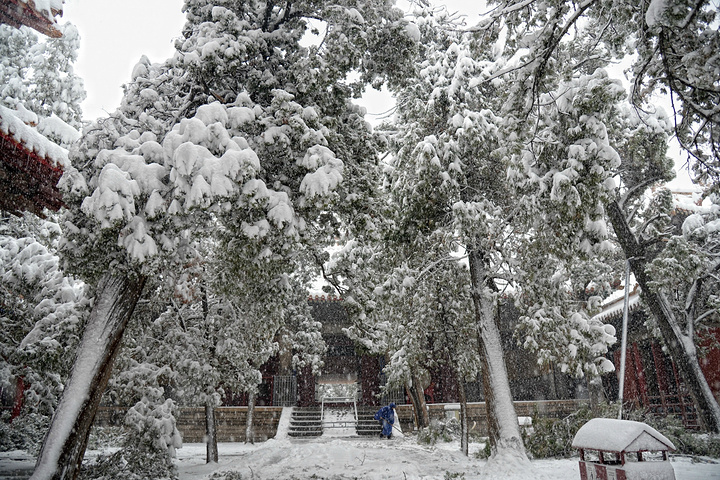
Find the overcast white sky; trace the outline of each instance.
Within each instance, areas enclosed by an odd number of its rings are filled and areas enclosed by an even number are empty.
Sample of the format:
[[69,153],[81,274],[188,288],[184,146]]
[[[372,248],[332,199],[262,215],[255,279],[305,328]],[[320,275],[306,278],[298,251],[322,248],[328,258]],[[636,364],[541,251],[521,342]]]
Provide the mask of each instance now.
[[[184,15],[181,11],[183,0],[73,0],[65,0],[63,19],[59,22],[70,21],[78,27],[81,37],[81,46],[76,71],[84,80],[88,96],[83,105],[84,118],[89,120],[106,115],[118,107],[122,96],[122,84],[129,82],[132,69],[142,55],[147,55],[152,62],[162,62],[174,53],[173,39],[179,35],[184,22]],[[451,10],[477,17],[484,2],[463,0],[449,0],[444,2]]]
[[[179,35],[184,22],[184,15],[181,11],[184,0],[65,0],[64,15],[60,22],[70,21],[78,27],[81,37],[81,45],[75,71],[84,79],[88,97],[83,104],[84,118],[88,120],[107,115],[118,107],[122,96],[122,85],[129,81],[132,69],[142,55],[147,55],[152,62],[162,62],[174,53],[173,39]],[[481,0],[437,0],[437,4],[447,5],[448,9],[467,15],[469,23],[477,19],[486,4]],[[370,114],[379,114],[387,110],[392,101],[389,97],[369,92],[364,102]],[[377,115],[370,115],[368,119],[372,123],[377,122]],[[402,0],[397,3],[402,6]]]

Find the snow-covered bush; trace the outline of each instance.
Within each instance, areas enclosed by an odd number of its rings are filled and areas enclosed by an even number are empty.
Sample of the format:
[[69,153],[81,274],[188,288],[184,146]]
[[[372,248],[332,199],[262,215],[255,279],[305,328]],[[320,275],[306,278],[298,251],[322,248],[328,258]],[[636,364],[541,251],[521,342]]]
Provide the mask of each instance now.
[[[584,406],[577,411],[563,418],[553,418],[540,415],[533,415],[533,432],[524,438],[527,449],[534,458],[565,458],[577,455],[577,450],[571,446],[574,437],[578,430],[588,421],[596,416],[588,406]],[[682,420],[671,415],[664,417],[649,415],[643,410],[639,409],[625,412],[623,418],[646,423],[656,429],[673,442],[677,449],[674,453],[679,454],[703,456],[720,458],[720,436],[711,434],[702,434],[689,430],[683,425]],[[599,417],[616,418],[618,405],[608,404],[599,405]]]
[[211,480],[243,480],[243,477],[241,473],[236,471],[226,471],[222,472],[214,472],[210,479]]
[[[540,415],[532,415],[533,432],[524,438],[525,443],[529,453],[535,458],[560,457],[564,458],[577,454],[577,450],[571,447],[573,438],[581,426],[594,416],[587,405],[563,418],[553,418]],[[605,417],[613,417],[610,406],[606,405],[603,412]]]
[[84,307],[87,302],[83,284],[65,275],[60,266],[60,260],[54,251],[60,229],[59,224],[29,215],[23,218],[5,217],[0,225],[0,323],[3,327],[0,331],[0,384],[15,385],[18,378],[22,378],[24,387],[20,416],[12,420],[12,425],[0,424],[0,448],[22,448],[36,452],[56,406],[77,342],[78,331],[84,319]]
[[120,450],[108,456],[102,456],[94,463],[85,468],[81,473],[82,480],[142,480],[146,479],[171,480],[178,478],[177,469],[172,460],[175,454],[175,449],[181,446],[181,438],[176,426],[173,414],[174,403],[170,400],[158,405],[144,399],[128,410],[125,421],[129,431]]
[[432,421],[429,427],[420,431],[418,435],[418,443],[429,445],[434,445],[440,442],[451,442],[459,439],[461,427],[459,420],[453,417],[442,420],[437,419]]
[[37,454],[40,447],[40,440],[42,439],[50,420],[47,416],[35,413],[31,413],[19,416],[10,422],[10,411],[3,411],[0,415],[0,451],[24,450],[31,454]]

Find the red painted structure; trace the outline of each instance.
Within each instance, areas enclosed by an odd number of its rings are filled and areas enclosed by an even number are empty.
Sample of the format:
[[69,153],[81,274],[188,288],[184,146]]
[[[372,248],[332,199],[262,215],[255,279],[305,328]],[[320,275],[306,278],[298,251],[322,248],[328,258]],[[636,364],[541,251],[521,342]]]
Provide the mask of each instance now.
[[[54,38],[58,38],[62,36],[61,32],[56,28],[54,17],[58,15],[62,16],[62,8],[51,8],[50,15],[37,9],[33,0],[21,1],[23,0],[3,0],[0,4],[0,23],[4,23],[16,28],[24,25],[34,29],[41,33]],[[62,2],[55,2],[60,5]]]
[[[645,313],[639,309],[639,292],[636,288],[630,296],[631,303],[625,371],[624,403],[627,408],[643,410],[655,415],[664,416],[672,415],[682,420],[687,428],[700,428],[693,400],[679,373],[676,364],[664,351],[659,341],[649,335],[645,326]],[[712,328],[703,333],[704,339],[699,342],[700,361],[701,367],[715,398],[720,400],[720,328]],[[619,378],[621,351],[618,343],[610,355],[616,368],[616,376],[605,376],[603,380],[609,399],[616,399],[619,388]],[[621,332],[622,309],[611,307],[608,314],[600,314],[602,320],[615,326],[619,336]]]
[[55,162],[40,156],[7,134],[0,131],[0,210],[6,211],[17,214],[22,211],[29,211],[41,216],[44,208],[56,211],[63,206],[61,193],[57,187],[58,182],[63,173],[62,167]]

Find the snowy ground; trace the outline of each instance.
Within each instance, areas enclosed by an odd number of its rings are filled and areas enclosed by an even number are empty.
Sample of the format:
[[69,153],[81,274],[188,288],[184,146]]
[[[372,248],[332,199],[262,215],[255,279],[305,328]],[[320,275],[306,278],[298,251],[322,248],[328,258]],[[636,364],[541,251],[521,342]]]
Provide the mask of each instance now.
[[[215,473],[238,472],[243,480],[322,480],[383,480],[440,479],[453,478],[471,480],[480,479],[486,462],[476,459],[472,453],[481,448],[481,444],[472,444],[469,458],[460,454],[458,442],[444,443],[433,446],[418,445],[415,436],[396,433],[391,440],[355,436],[349,429],[327,429],[323,436],[309,439],[294,439],[287,436],[287,418],[284,414],[276,438],[256,445],[237,443],[219,443],[219,464],[205,464],[205,444],[186,444],[177,451],[177,463],[181,480],[209,480]],[[720,460],[694,461],[690,458],[674,456],[672,462],[677,480],[720,480]],[[531,461],[534,471],[526,478],[553,480],[580,480],[577,458],[569,459]],[[28,478],[33,466],[33,458],[24,452],[0,452],[0,479]],[[225,475],[217,475],[216,479],[225,480]],[[89,457],[98,452],[88,452]]]
[[[213,473],[233,471],[242,474],[242,479],[266,480],[315,479],[339,480],[354,479],[373,480],[438,479],[463,477],[446,477],[446,473],[463,474],[466,480],[478,479],[486,461],[461,456],[458,443],[445,443],[432,447],[418,445],[412,436],[387,440],[378,438],[365,439],[356,437],[325,436],[308,440],[272,440],[254,445],[238,443],[219,443],[220,460],[218,464],[205,465],[205,444],[185,444],[178,452],[177,462],[181,480],[208,480]],[[532,478],[544,478],[554,480],[580,480],[577,458],[556,460],[534,460],[535,474]],[[695,463],[689,458],[673,457],[672,462],[677,480],[720,480],[720,463]],[[32,470],[33,459],[24,452],[0,452],[0,479],[14,479],[27,478]]]
[[[445,479],[447,474],[464,474],[465,480],[478,479],[486,461],[465,457],[461,454],[457,443],[447,443],[434,447],[419,446],[413,437],[397,438],[386,440],[378,438],[369,439],[330,437],[323,437],[310,440],[273,440],[253,446],[241,444],[223,444],[219,446],[220,460],[218,465],[206,465],[204,444],[185,445],[177,454],[181,480],[207,479],[215,472],[235,471],[241,473],[243,479],[275,479],[279,480],[302,479],[323,479],[342,480],[349,479],[378,480]],[[577,458],[558,460],[536,460],[532,462],[536,472],[533,478],[543,478],[555,480],[580,480]],[[677,480],[703,480],[720,479],[720,463],[695,463],[685,458],[673,458],[673,465]]]

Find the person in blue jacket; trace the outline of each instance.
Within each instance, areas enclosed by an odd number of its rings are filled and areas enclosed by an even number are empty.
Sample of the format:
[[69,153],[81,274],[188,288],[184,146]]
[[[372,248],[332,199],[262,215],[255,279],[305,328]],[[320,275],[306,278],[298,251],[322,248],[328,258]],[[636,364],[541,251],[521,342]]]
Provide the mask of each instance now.
[[386,437],[390,439],[392,435],[392,429],[395,419],[394,411],[395,403],[391,403],[387,406],[384,406],[375,413],[374,419],[378,421],[382,424],[382,430],[381,437]]

